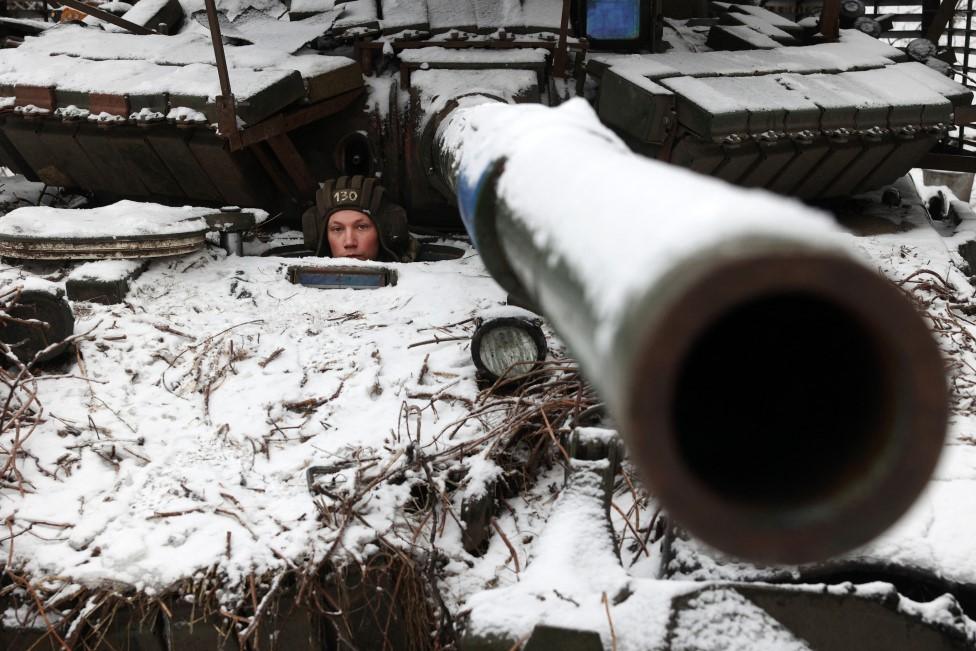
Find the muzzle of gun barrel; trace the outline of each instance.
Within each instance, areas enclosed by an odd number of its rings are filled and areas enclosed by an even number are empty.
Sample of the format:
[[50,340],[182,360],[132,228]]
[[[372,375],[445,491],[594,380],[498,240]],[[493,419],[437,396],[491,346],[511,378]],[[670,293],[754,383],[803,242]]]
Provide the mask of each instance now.
[[942,358],[928,327],[907,296],[859,258],[852,237],[838,229],[827,216],[788,199],[738,188],[636,155],[600,123],[587,103],[575,99],[556,109],[488,103],[459,108],[443,120],[432,142],[441,182],[455,193],[464,220],[490,272],[508,291],[538,306],[581,364],[584,372],[606,403],[652,493],[688,531],[718,549],[757,562],[798,563],[822,560],[870,541],[903,515],[924,488],[938,460],[947,427],[947,386]]

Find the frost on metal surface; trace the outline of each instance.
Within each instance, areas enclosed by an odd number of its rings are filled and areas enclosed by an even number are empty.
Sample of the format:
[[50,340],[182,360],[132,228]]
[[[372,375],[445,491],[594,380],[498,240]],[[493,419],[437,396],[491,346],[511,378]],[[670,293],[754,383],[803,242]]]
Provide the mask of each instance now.
[[[679,541],[666,568],[652,499],[620,484],[609,529],[592,490],[561,489],[562,468],[546,468],[498,513],[483,556],[462,549],[462,524],[453,517],[464,502],[489,497],[510,477],[488,450],[494,409],[537,404],[530,400],[480,397],[465,340],[468,318],[513,314],[471,250],[461,261],[398,267],[399,285],[372,293],[320,292],[288,284],[284,259],[226,259],[216,250],[156,263],[133,284],[125,306],[78,305],[77,362],[37,382],[37,396],[46,410],[17,460],[27,484],[5,486],[2,519],[11,528],[5,553],[22,570],[63,596],[88,588],[118,588],[156,596],[203,577],[219,576],[224,604],[238,606],[249,579],[312,567],[334,552],[354,561],[374,555],[383,536],[412,551],[429,532],[412,520],[424,459],[450,457],[464,478],[435,519],[439,533],[434,548],[446,601],[454,613],[472,609],[471,629],[524,634],[540,621],[598,630],[609,648],[614,623],[621,651],[665,639],[671,600],[691,589],[683,580],[771,578],[766,569],[725,561],[692,542]],[[451,123],[447,138],[482,139],[483,147],[464,163],[476,175],[495,157],[507,158],[504,200],[539,218],[532,228],[560,255],[580,261],[588,277],[611,276],[616,284],[587,287],[607,329],[645,282],[677,258],[759,231],[775,239],[787,219],[811,243],[845,240],[822,214],[757,193],[733,194],[727,186],[651,162],[600,185],[575,165],[579,158],[615,170],[629,149],[578,100],[553,112],[521,105],[495,120],[480,120],[475,110]],[[970,513],[974,504],[973,331],[953,306],[966,305],[968,285],[942,241],[918,230],[851,243],[929,306],[957,388],[950,448],[928,493],[897,528],[851,558],[890,561],[967,584],[976,582]],[[840,42],[771,52],[590,56],[622,70],[639,87],[657,90],[659,81],[701,89],[700,99],[718,109],[758,110],[783,96],[776,87],[740,83],[745,75],[768,72],[784,90],[797,90],[789,107],[804,108],[831,75],[846,72],[891,92],[865,95],[835,85],[822,95],[865,107],[905,98],[945,106],[935,95],[959,92],[913,64],[895,64],[901,52],[856,32],[844,32]],[[277,17],[287,10],[278,0],[221,0],[233,34],[253,42],[226,48],[235,92],[245,97],[293,70],[307,78],[355,65],[347,56],[293,52],[329,26],[392,30],[424,23],[436,30],[558,25],[561,1],[445,2],[293,0],[291,12],[321,13],[308,21],[236,20],[255,7]],[[52,84],[69,91],[218,94],[212,51],[202,25],[191,21],[179,35],[138,37],[63,25],[0,55],[0,84]],[[801,645],[731,594],[703,596],[679,628],[706,640],[800,649]],[[460,92],[518,98],[539,87],[535,72],[524,70],[421,70],[412,72],[414,94],[435,111]],[[399,61],[417,64],[542,63],[543,50],[450,51],[428,48],[403,51]],[[404,98],[389,67],[367,79],[369,107],[384,120]],[[624,237],[606,238],[603,206],[611,194],[644,220]],[[37,287],[64,284],[59,271],[4,267],[0,278],[11,286]],[[41,210],[47,226],[67,237],[95,234],[73,215]],[[41,187],[8,180],[3,210],[42,200]],[[100,235],[168,228],[152,217],[134,223],[109,210],[113,228]],[[70,277],[114,278],[132,268],[115,262],[78,268]],[[172,105],[167,117],[180,123],[208,123],[200,107]],[[344,467],[319,479],[320,494],[310,495],[306,472],[313,466]],[[951,620],[949,599],[917,607],[929,619]],[[12,212],[0,224],[29,233],[34,226]],[[432,486],[448,491],[448,470],[438,466]],[[336,506],[354,498],[358,520]],[[553,422],[552,451],[567,424]],[[188,14],[203,9],[200,0],[182,0]],[[582,127],[587,137],[565,136],[567,127]],[[156,208],[139,203],[139,213],[151,216]],[[163,115],[143,108],[146,121]],[[384,480],[402,470],[401,483]],[[252,254],[265,246],[248,242]]]
[[[505,172],[497,188],[500,196],[527,225],[540,247],[577,265],[586,296],[599,318],[597,341],[604,347],[627,306],[663,273],[709,249],[731,251],[748,239],[790,242],[797,238],[809,245],[840,249],[841,233],[826,215],[798,203],[758,191],[747,192],[657,161],[636,158],[614,133],[600,123],[590,106],[579,98],[552,109],[536,105],[498,107],[492,104],[461,109],[440,134],[445,148],[459,150],[464,141],[461,174],[477,180],[492,161],[505,160]],[[641,215],[641,220],[628,220],[627,237],[594,237],[610,199],[615,210],[625,215]],[[615,170],[601,182],[597,170]],[[581,191],[565,192],[565,188],[576,188]]]
[[171,235],[207,230],[207,224],[203,217],[215,213],[213,208],[172,207],[125,200],[108,206],[88,209],[82,208],[68,209],[48,207],[24,207],[10,212],[0,217],[0,237],[73,239]]
[[688,608],[680,613],[674,628],[676,633],[669,647],[675,651],[695,650],[700,651],[811,651],[811,648],[763,610],[732,589],[718,589],[701,592],[688,603]]
[[[58,522],[60,534],[50,538],[18,537],[10,550],[12,566],[36,576],[53,575],[88,586],[125,585],[152,596],[215,566],[232,591],[247,577],[316,563],[341,535],[346,552],[358,557],[366,544],[398,522],[410,485],[378,486],[362,499],[362,519],[341,530],[323,525],[304,475],[308,467],[355,459],[375,459],[376,469],[404,461],[401,404],[417,404],[408,426],[420,436],[413,444],[432,454],[478,434],[478,428],[462,427],[453,440],[437,442],[437,431],[464,414],[464,401],[475,397],[474,369],[462,342],[429,348],[404,345],[425,339],[423,330],[468,319],[475,311],[499,304],[500,294],[475,259],[400,267],[398,287],[369,292],[323,291],[292,285],[286,278],[287,261],[274,258],[224,258],[221,253],[207,252],[155,264],[131,285],[127,306],[79,306],[77,330],[91,335],[77,344],[85,376],[39,383],[39,398],[49,417],[26,444],[38,462],[24,471],[31,491],[5,490],[12,524],[18,531],[33,521]],[[443,285],[435,303],[424,290],[431,282]],[[433,410],[428,399],[412,396],[444,394]],[[20,272],[8,269],[3,279],[15,283]]]
[[606,645],[611,636],[603,599],[612,599],[612,611],[622,649],[647,648],[666,639],[671,596],[689,590],[690,584],[680,582],[635,586],[617,559],[612,533],[606,519],[599,469],[607,460],[591,462],[575,461],[572,477],[550,510],[543,531],[533,540],[525,561],[527,568],[518,576],[518,582],[502,588],[473,595],[466,602],[471,611],[469,631],[476,636],[504,636],[515,640],[525,638],[539,622],[568,628],[600,631]]

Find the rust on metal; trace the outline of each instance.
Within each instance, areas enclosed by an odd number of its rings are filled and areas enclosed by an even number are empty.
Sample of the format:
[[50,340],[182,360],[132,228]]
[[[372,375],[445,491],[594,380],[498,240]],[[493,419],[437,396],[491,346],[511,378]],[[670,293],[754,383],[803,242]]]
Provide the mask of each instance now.
[[25,85],[17,85],[14,87],[15,101],[15,106],[22,107],[31,105],[44,110],[53,111],[57,105],[54,87],[29,86]]
[[558,43],[553,61],[553,76],[562,78],[566,76],[566,71],[568,55],[568,47],[567,47],[571,0],[563,0],[563,5],[562,10]]
[[187,254],[204,248],[206,244],[205,231],[147,239],[125,238],[83,239],[26,239],[0,238],[0,256],[16,259],[39,260],[86,260],[109,259],[138,259]]
[[950,22],[958,4],[958,0],[942,0],[937,11],[933,17],[926,32],[926,38],[933,43],[937,44]]
[[237,151],[243,148],[243,143],[241,133],[237,123],[236,102],[233,94],[216,96],[215,100],[218,130],[220,134],[229,140],[231,151]]
[[268,138],[268,143],[289,176],[295,184],[300,194],[304,197],[309,197],[314,194],[318,187],[313,175],[309,170],[304,160],[287,133],[281,133]]
[[374,71],[375,48],[369,46],[370,41],[357,38],[354,43],[354,55],[356,60],[360,63],[364,75],[371,76]]
[[820,33],[828,40],[833,41],[839,39],[840,20],[841,0],[824,0],[821,13],[820,22]]
[[224,50],[219,22],[214,0],[205,0],[207,15],[215,57],[216,64],[221,92],[222,95],[228,96],[232,94]]
[[[431,47],[438,47],[446,49],[476,49],[499,50],[524,49],[544,49],[554,52],[558,46],[558,42],[550,40],[493,40],[479,41],[459,40],[433,41],[429,40],[407,41],[399,41],[392,44],[394,52]],[[361,49],[378,50],[383,50],[385,42],[369,41],[363,41],[357,46]],[[567,49],[579,51],[588,49],[588,41],[579,38],[577,42],[567,42]]]
[[109,94],[91,93],[89,96],[89,108],[92,114],[97,115],[103,113],[107,113],[113,115],[129,116],[130,110],[129,96],[126,94],[121,95]]
[[[433,69],[442,70],[485,70],[485,65],[481,63],[457,62],[440,62],[433,64],[422,62],[400,62],[400,84],[402,89],[409,89],[412,71]],[[492,64],[490,69],[495,70],[526,70],[535,72],[539,80],[539,86],[543,87],[546,64],[543,60],[536,62],[505,62]]]
[[232,92],[217,11],[214,0],[205,0],[206,10],[214,53],[221,93],[215,100],[216,105],[218,126],[222,135],[228,138],[232,152],[240,150],[243,146],[240,130],[237,123],[236,102]]
[[299,193],[282,170],[281,165],[267,152],[265,143],[258,143],[250,146],[248,150],[252,152],[259,163],[271,179],[277,189],[284,194],[295,199],[300,199]]
[[242,146],[248,147],[259,142],[263,142],[278,134],[286,133],[339,112],[351,105],[363,92],[363,88],[356,88],[331,98],[297,110],[286,113],[282,113],[252,126],[246,127],[242,134]]
[[963,153],[944,153],[930,152],[923,157],[918,163],[917,167],[924,169],[953,171],[969,173],[976,173],[976,156]]
[[152,30],[114,15],[97,7],[86,4],[77,0],[52,0],[53,3],[62,5],[119,27],[137,35],[146,35],[155,34],[156,32]]
[[954,124],[969,124],[976,123],[976,105],[967,105],[965,106],[956,106],[953,111],[954,115],[953,120]]

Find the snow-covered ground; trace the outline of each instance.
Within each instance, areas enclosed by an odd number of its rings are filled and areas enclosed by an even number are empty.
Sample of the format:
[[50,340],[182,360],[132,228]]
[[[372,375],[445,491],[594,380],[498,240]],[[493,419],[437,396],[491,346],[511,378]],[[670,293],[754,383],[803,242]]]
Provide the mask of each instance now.
[[[76,359],[36,384],[45,419],[25,445],[33,457],[25,463],[23,485],[6,487],[4,511],[13,534],[12,563],[36,576],[59,575],[88,584],[131,585],[152,595],[215,565],[232,587],[251,574],[259,575],[321,559],[338,532],[322,525],[305,474],[310,467],[358,459],[365,467],[335,479],[334,492],[357,491],[374,471],[396,462],[409,444],[433,453],[481,433],[469,427],[437,442],[441,429],[464,415],[463,403],[477,397],[467,340],[409,346],[413,343],[471,331],[464,327],[440,330],[500,304],[505,298],[470,251],[461,261],[396,265],[398,285],[370,291],[308,289],[288,282],[287,269],[297,261],[270,257],[227,258],[220,249],[154,263],[133,284],[124,305],[75,304],[76,332],[87,334],[78,342]],[[368,521],[348,524],[343,545],[351,552],[393,526],[410,494],[407,485],[378,487],[362,497]],[[9,266],[2,272],[4,284],[19,282],[26,272]],[[41,275],[57,280],[64,273],[54,268]]]
[[[480,398],[467,340],[475,317],[504,312],[505,297],[468,245],[461,260],[396,266],[398,284],[377,290],[315,290],[290,283],[286,270],[298,260],[255,256],[274,244],[295,243],[300,234],[280,231],[269,241],[249,240],[246,258],[228,257],[215,245],[198,254],[154,261],[132,284],[125,304],[73,304],[79,340],[71,357],[41,372],[32,386],[43,409],[36,428],[21,437],[20,479],[7,476],[2,490],[3,551],[15,571],[35,578],[48,595],[80,586],[159,596],[204,576],[220,576],[222,604],[235,609],[252,576],[267,590],[269,578],[281,572],[314,568],[326,558],[362,559],[374,553],[379,536],[413,549],[412,488],[424,475],[413,458],[450,459],[467,473],[448,501],[456,511],[501,473],[482,443],[495,418],[466,419]],[[608,646],[612,637],[620,649],[637,648],[663,631],[672,598],[693,591],[704,580],[776,580],[802,575],[803,569],[771,569],[733,562],[691,540],[677,539],[666,567],[654,529],[656,506],[631,473],[614,498],[610,531],[587,497],[586,483],[561,491],[563,470],[555,465],[498,512],[485,554],[464,552],[460,523],[445,514],[435,544],[444,561],[439,573],[449,609],[470,613],[472,630],[524,632],[540,621],[599,631]],[[938,233],[919,210],[919,199],[909,197],[903,210],[884,209],[873,199],[854,211],[852,239],[885,274],[922,300],[937,327],[955,389],[951,430],[945,454],[931,486],[904,520],[875,542],[836,563],[898,564],[962,586],[976,583],[973,512],[976,507],[976,427],[973,292],[954,247],[973,236],[971,222]],[[5,265],[0,271],[3,286],[34,276],[62,284],[67,270],[54,264]],[[8,176],[2,199],[7,209],[39,201],[41,187]],[[312,466],[330,466],[320,495],[310,494],[306,473]],[[952,609],[952,600],[927,605],[924,617],[937,621]],[[780,628],[762,629],[760,639],[789,641]]]
[[[707,637],[721,648],[804,649],[805,645],[739,595],[695,594],[703,584],[720,581],[790,581],[833,568],[897,566],[951,586],[976,586],[976,401],[976,301],[956,246],[976,238],[976,221],[933,227],[912,197],[904,209],[890,210],[873,197],[853,210],[851,241],[884,273],[917,298],[936,330],[954,390],[950,433],[941,463],[927,491],[897,526],[864,548],[816,568],[767,568],[731,560],[691,539],[663,535],[666,518],[626,461],[606,520],[600,488],[582,471],[565,487],[563,466],[543,463],[493,513],[484,550],[467,552],[459,515],[503,476],[496,425],[526,405],[517,398],[481,393],[468,347],[476,318],[512,312],[470,245],[456,261],[387,265],[398,273],[397,285],[375,290],[315,290],[290,283],[287,270],[299,260],[257,256],[274,245],[300,243],[300,233],[276,232],[246,242],[247,258],[229,257],[213,243],[200,253],[154,261],[134,280],[123,304],[74,303],[76,341],[67,358],[43,368],[18,393],[42,409],[0,437],[0,524],[0,555],[10,576],[29,581],[33,592],[4,582],[3,624],[38,626],[97,610],[106,594],[141,597],[192,596],[199,584],[218,585],[215,597],[239,632],[254,623],[255,602],[280,587],[282,575],[313,575],[329,562],[358,563],[392,547],[435,568],[446,610],[471,632],[525,638],[537,622],[597,631],[606,649],[644,649],[668,637],[674,599],[694,598],[699,616],[677,624],[691,647]],[[8,82],[64,85],[67,89],[218,93],[207,33],[190,19],[179,36],[137,36],[63,26],[8,53],[0,76]],[[360,22],[372,3],[302,0],[302,6],[326,12],[306,21],[242,20],[224,25],[227,34],[253,43],[227,48],[237,92],[260,89],[281,70],[298,70],[306,79],[350,64],[346,58],[294,52],[336,20]],[[385,2],[384,29],[417,24],[506,24],[510,17],[475,14],[486,5],[438,1],[422,16],[411,3]],[[0,233],[23,227],[15,210],[24,206],[79,206],[81,201],[16,177],[0,177]],[[890,49],[855,33],[856,42],[818,46],[793,55],[803,70],[852,67],[863,58],[883,66]],[[898,606],[928,621],[949,623],[976,640],[976,627],[947,596],[919,605],[903,599]],[[0,290],[43,280],[63,287],[71,266],[0,264]],[[471,78],[425,69],[412,77],[423,100],[445,103],[453,92],[471,91]],[[686,63],[705,46],[705,30],[670,21],[665,28],[675,47],[669,61]],[[591,201],[587,214],[597,214],[604,198],[567,192],[538,199],[550,208],[555,234],[567,212]],[[526,13],[526,25],[557,21],[562,2],[499,2],[509,12]],[[512,95],[537,85],[535,72],[509,71],[488,85]],[[276,0],[220,2],[231,20],[256,8],[276,16],[286,9]],[[776,55],[722,53],[710,58],[754,71],[776,60]],[[52,606],[43,617],[32,606],[74,594],[91,595],[69,615]],[[542,50],[510,50],[477,55],[509,63],[542,60]],[[638,253],[653,257],[645,239],[633,238],[617,261],[620,277]],[[368,77],[375,112],[384,115],[389,77]],[[458,56],[429,47],[401,54],[401,60],[428,63]],[[553,422],[543,444],[558,460],[567,422]],[[841,585],[816,591],[885,596],[890,587]],[[632,210],[653,204],[661,214],[685,215],[684,198],[671,208],[653,195]],[[568,139],[555,158],[575,168],[579,142]],[[182,106],[169,117],[205,121],[207,116]],[[520,177],[527,195],[537,195],[537,180],[530,170]],[[710,628],[724,617],[742,624],[736,633]],[[712,213],[737,199],[715,192]],[[589,178],[575,179],[565,170],[563,186],[585,187]],[[188,15],[203,8],[201,0],[180,0]],[[79,57],[94,72],[79,80]],[[598,296],[624,306],[625,294]],[[59,63],[36,68],[38,55]],[[548,332],[557,359],[563,348]],[[526,123],[526,140],[541,128]],[[532,6],[546,19],[528,20]],[[621,66],[634,56],[611,55]],[[33,211],[49,220],[61,213]]]

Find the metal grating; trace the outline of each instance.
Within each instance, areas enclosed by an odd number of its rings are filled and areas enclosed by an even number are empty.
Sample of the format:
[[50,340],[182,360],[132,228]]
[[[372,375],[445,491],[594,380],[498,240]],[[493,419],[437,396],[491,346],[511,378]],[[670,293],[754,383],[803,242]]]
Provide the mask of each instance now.
[[[906,3],[895,0],[870,0],[866,3],[866,15],[871,17],[885,15],[894,15],[894,25],[892,29],[883,33],[882,38],[897,46],[906,45],[910,40],[923,37],[923,21],[926,27],[935,10],[928,8],[933,2]],[[938,3],[934,3],[937,9]]]
[[[922,2],[908,3],[891,0],[870,0],[866,3],[866,16],[893,15],[893,29],[882,33],[882,39],[898,47],[903,47],[915,38],[923,38],[941,3],[939,0],[926,0]],[[973,37],[975,0],[958,0],[953,17],[939,40],[939,46],[951,48],[955,56],[955,61],[952,65],[954,79],[976,90],[976,41]],[[955,147],[976,150],[976,122],[961,126],[955,136]]]

